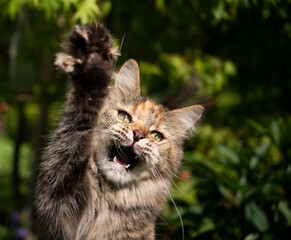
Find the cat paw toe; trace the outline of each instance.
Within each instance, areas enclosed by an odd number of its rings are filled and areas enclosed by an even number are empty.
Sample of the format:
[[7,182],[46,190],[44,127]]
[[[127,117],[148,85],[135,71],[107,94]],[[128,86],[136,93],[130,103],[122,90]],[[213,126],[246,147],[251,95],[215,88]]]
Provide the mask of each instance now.
[[69,73],[74,71],[75,64],[78,63],[80,64],[81,62],[81,60],[77,58],[75,58],[65,53],[59,53],[56,55],[56,59],[54,63],[56,67],[57,67],[64,71]]

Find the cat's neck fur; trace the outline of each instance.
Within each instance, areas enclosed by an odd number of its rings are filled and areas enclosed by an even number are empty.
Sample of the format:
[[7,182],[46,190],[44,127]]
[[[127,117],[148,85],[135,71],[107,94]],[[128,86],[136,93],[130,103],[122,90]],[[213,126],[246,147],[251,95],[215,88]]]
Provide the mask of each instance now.
[[[98,175],[98,171],[92,158],[90,164],[90,180],[93,188],[91,204],[88,205],[83,218],[81,219],[76,236],[77,239],[154,239],[154,232],[156,216],[160,213],[167,198],[167,191],[163,190],[165,188],[164,184],[170,185],[167,179],[162,182],[159,182],[153,179],[148,179],[126,186],[117,186],[110,183],[104,179],[102,175]],[[131,231],[130,235],[128,235],[128,231]],[[159,194],[159,198],[155,197]]]

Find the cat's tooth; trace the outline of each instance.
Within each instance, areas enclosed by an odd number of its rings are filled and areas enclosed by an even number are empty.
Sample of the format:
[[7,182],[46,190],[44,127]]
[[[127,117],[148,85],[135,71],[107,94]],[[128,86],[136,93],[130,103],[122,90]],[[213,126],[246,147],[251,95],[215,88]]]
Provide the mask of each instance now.
[[123,166],[126,168],[129,168],[130,166],[130,164],[128,164]]
[[116,155],[113,159],[114,162],[118,161],[117,160]]

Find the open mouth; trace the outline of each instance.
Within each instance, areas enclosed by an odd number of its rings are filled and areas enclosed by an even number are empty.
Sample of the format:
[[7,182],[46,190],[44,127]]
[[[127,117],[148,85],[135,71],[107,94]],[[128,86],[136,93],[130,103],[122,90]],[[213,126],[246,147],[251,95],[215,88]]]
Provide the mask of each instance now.
[[121,164],[124,168],[128,170],[133,168],[137,165],[140,160],[139,158],[134,151],[132,146],[119,146],[113,145],[111,149],[110,154],[109,161],[112,161],[116,163]]

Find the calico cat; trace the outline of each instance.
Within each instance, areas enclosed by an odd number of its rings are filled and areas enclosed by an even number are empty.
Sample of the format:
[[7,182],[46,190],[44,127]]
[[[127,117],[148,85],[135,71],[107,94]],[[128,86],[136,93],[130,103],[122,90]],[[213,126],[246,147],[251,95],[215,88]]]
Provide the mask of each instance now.
[[133,60],[128,60],[115,76],[115,83],[111,86],[113,67],[119,52],[113,47],[113,42],[109,32],[103,25],[97,24],[74,26],[66,42],[62,44],[63,51],[57,54],[55,63],[57,67],[71,75],[71,84],[63,114],[48,146],[36,185],[35,198],[35,206],[39,224],[40,239],[51,239],[74,240],[80,239],[93,240],[122,240],[155,239],[155,222],[157,217],[161,212],[166,201],[173,175],[177,170],[183,156],[182,146],[183,142],[193,130],[196,122],[201,116],[204,110],[203,106],[196,105],[174,110],[169,110],[146,97],[141,94],[139,70],[138,64]]

